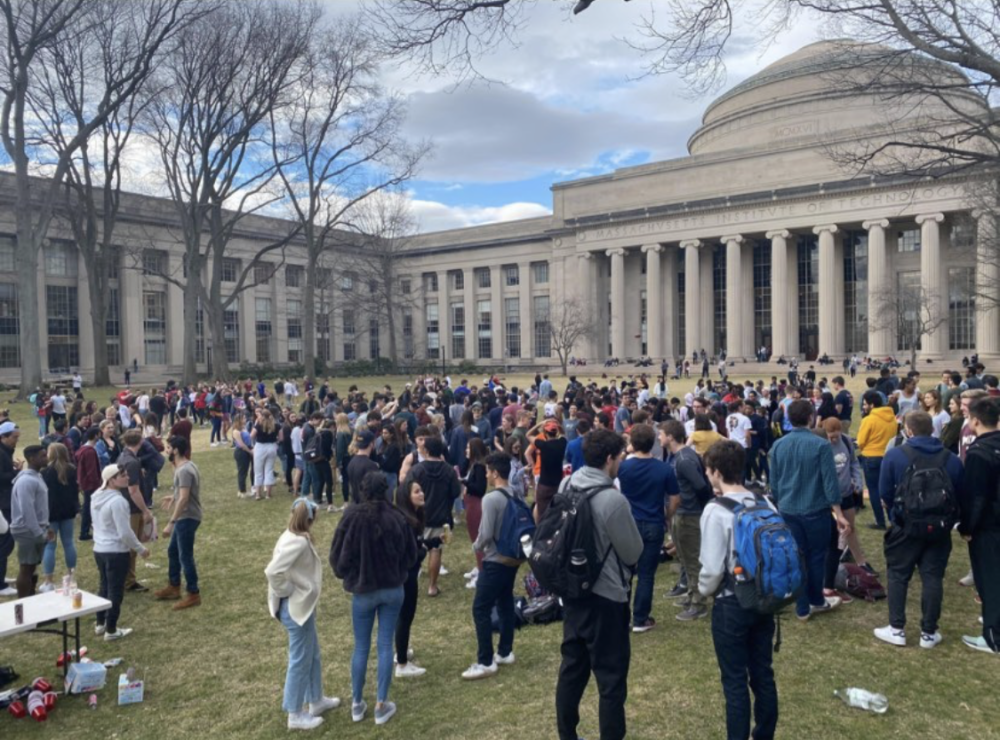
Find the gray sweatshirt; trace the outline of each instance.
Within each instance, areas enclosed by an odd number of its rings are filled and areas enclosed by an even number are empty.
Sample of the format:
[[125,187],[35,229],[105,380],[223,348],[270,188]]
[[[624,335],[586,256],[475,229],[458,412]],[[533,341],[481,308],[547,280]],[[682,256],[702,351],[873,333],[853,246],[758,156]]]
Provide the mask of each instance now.
[[119,490],[102,488],[92,494],[91,505],[93,524],[93,552],[98,553],[123,553],[132,550],[140,553],[145,547],[135,535],[130,524],[130,505]]
[[[507,503],[507,499],[501,491],[496,489],[487,493],[482,500],[482,516],[477,538],[473,544],[473,549],[483,553],[483,559],[487,562],[500,562],[495,540],[500,528]],[[507,493],[511,493],[509,487]]]
[[[718,597],[734,595],[734,591],[729,586],[727,575],[732,574],[733,567],[732,554],[734,548],[733,535],[735,515],[723,506],[710,502],[705,508],[700,520],[701,538],[700,560],[701,564],[698,586],[701,595]],[[749,492],[728,493],[725,497],[748,506],[754,502],[754,495]],[[773,509],[773,505],[768,500],[767,505]]]
[[30,468],[26,468],[16,475],[13,482],[10,530],[11,534],[18,536],[41,538],[45,537],[49,526],[48,489],[40,473]]
[[576,471],[571,477],[562,481],[560,491],[571,484],[579,490],[604,485],[604,489],[590,499],[595,527],[595,540],[598,551],[603,554],[611,548],[601,573],[593,589],[593,593],[618,603],[627,603],[629,596],[627,586],[631,569],[637,562],[643,550],[643,543],[627,500],[614,486],[612,480],[602,470],[585,466]]

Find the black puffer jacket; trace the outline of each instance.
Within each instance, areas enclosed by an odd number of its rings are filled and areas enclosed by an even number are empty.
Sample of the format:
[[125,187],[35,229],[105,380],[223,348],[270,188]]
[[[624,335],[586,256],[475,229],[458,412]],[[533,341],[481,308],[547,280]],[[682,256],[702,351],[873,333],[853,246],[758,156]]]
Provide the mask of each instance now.
[[412,531],[404,516],[387,501],[352,504],[347,508],[335,533],[330,552],[329,561],[336,576],[344,581],[344,589],[353,594],[369,593],[376,590],[401,587],[407,579],[408,572],[417,560],[417,544]]
[[960,494],[961,519],[958,527],[961,534],[974,536],[977,532],[985,530],[1000,531],[1000,492],[997,485],[1000,480],[1000,432],[991,432],[979,436],[969,448],[966,457],[963,485]]
[[453,503],[461,494],[461,484],[452,466],[446,462],[438,460],[425,460],[412,468],[410,475],[418,481],[425,495],[425,515],[426,525],[431,528],[442,527],[450,521],[450,515]]

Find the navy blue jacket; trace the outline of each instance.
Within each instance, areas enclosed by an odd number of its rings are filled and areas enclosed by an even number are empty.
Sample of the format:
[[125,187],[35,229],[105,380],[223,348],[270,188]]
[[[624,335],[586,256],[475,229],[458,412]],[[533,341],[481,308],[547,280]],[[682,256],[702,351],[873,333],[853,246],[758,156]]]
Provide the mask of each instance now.
[[[895,447],[886,452],[882,463],[879,484],[879,491],[885,509],[893,516],[893,507],[896,490],[910,462],[901,447]],[[945,469],[952,481],[957,501],[962,500],[963,467],[958,457],[949,451]],[[905,443],[924,455],[935,455],[944,448],[937,438],[927,437],[912,437]],[[895,524],[901,524],[894,519]]]

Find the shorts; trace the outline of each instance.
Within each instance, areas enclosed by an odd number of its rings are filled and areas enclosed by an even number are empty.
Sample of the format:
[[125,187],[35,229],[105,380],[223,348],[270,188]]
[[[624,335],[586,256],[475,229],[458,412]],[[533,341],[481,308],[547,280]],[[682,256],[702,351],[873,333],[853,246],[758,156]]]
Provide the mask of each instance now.
[[840,505],[842,510],[845,511],[852,510],[856,508],[856,500],[853,494],[842,498]]
[[296,470],[303,471],[305,470],[305,463],[300,455],[296,455],[294,461],[294,467]]
[[46,537],[35,538],[30,535],[14,535],[15,542],[17,546],[18,561],[20,565],[39,565],[42,561],[43,554],[47,541]]
[[[426,543],[434,539],[442,539],[446,531],[444,527],[425,527],[423,534],[423,538]],[[436,548],[429,548],[432,549],[440,549],[440,547]]]

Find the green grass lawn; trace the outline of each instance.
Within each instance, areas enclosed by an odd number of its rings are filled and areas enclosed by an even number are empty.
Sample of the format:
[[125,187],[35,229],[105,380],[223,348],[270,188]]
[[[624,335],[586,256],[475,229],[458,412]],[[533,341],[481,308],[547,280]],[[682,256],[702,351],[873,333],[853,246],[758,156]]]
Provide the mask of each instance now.
[[[106,644],[92,636],[93,618],[84,621],[85,641],[95,659],[121,658],[145,672],[148,693],[142,706],[116,706],[117,669],[111,669],[96,711],[88,710],[85,696],[63,699],[46,725],[0,715],[0,738],[52,737],[127,738],[273,738],[287,734],[281,703],[287,648],[285,629],[267,613],[264,568],[288,519],[290,496],[281,486],[271,502],[237,500],[234,462],[229,448],[208,448],[208,428],[194,432],[195,460],[201,471],[205,520],[195,546],[204,606],[176,613],[147,594],[127,594],[120,623],[136,630],[127,640]],[[779,737],[812,740],[851,738],[999,738],[996,685],[1000,662],[961,646],[961,634],[978,633],[978,610],[970,590],[956,584],[969,567],[966,547],[957,540],[947,576],[942,631],[946,640],[933,651],[894,648],[875,641],[871,629],[888,623],[886,604],[854,603],[803,625],[793,618],[783,620],[783,645],[775,664],[780,703]],[[443,558],[451,574],[442,578],[442,596],[429,600],[422,589],[412,640],[417,662],[429,670],[423,678],[393,681],[391,695],[400,711],[390,723],[376,730],[370,715],[364,723],[352,724],[347,706],[330,713],[316,734],[340,738],[547,740],[555,737],[554,692],[559,661],[560,625],[524,628],[515,637],[517,663],[487,681],[463,682],[459,674],[476,658],[470,592],[460,575],[474,563],[463,526]],[[675,608],[661,595],[675,583],[675,571],[668,564],[659,570],[653,614],[661,625],[650,633],[633,636],[628,705],[629,737],[645,740],[715,738],[724,736],[724,707],[708,619],[687,625],[674,621]],[[353,644],[349,597],[328,569],[318,619],[326,692],[350,701],[349,663]],[[22,635],[0,641],[0,664],[13,664],[23,677],[55,677],[60,640],[49,635]],[[889,712],[879,717],[842,706],[832,692],[851,685],[882,692],[889,698]],[[166,583],[166,542],[158,542],[139,577],[156,588]],[[581,736],[597,739],[597,696],[592,682],[582,703]],[[87,591],[98,588],[90,543],[79,543],[79,581]],[[27,404],[12,404],[12,416],[22,427],[22,446],[32,443],[37,425]],[[340,515],[321,514],[314,530],[324,560]],[[398,391],[405,381],[398,378],[337,379],[333,385],[343,395],[352,382],[372,390],[387,381]],[[884,567],[878,534],[861,526],[862,540],[876,568]],[[912,633],[918,630],[920,585],[916,577],[908,608]],[[365,694],[371,706],[374,696],[374,651]],[[694,381],[672,382],[671,394],[687,392]],[[85,389],[89,397],[109,398],[112,389]],[[166,493],[169,467],[162,472],[160,495]],[[859,518],[862,526],[873,520],[869,509]],[[851,388],[859,399],[861,382]],[[507,383],[529,380],[521,375]]]

